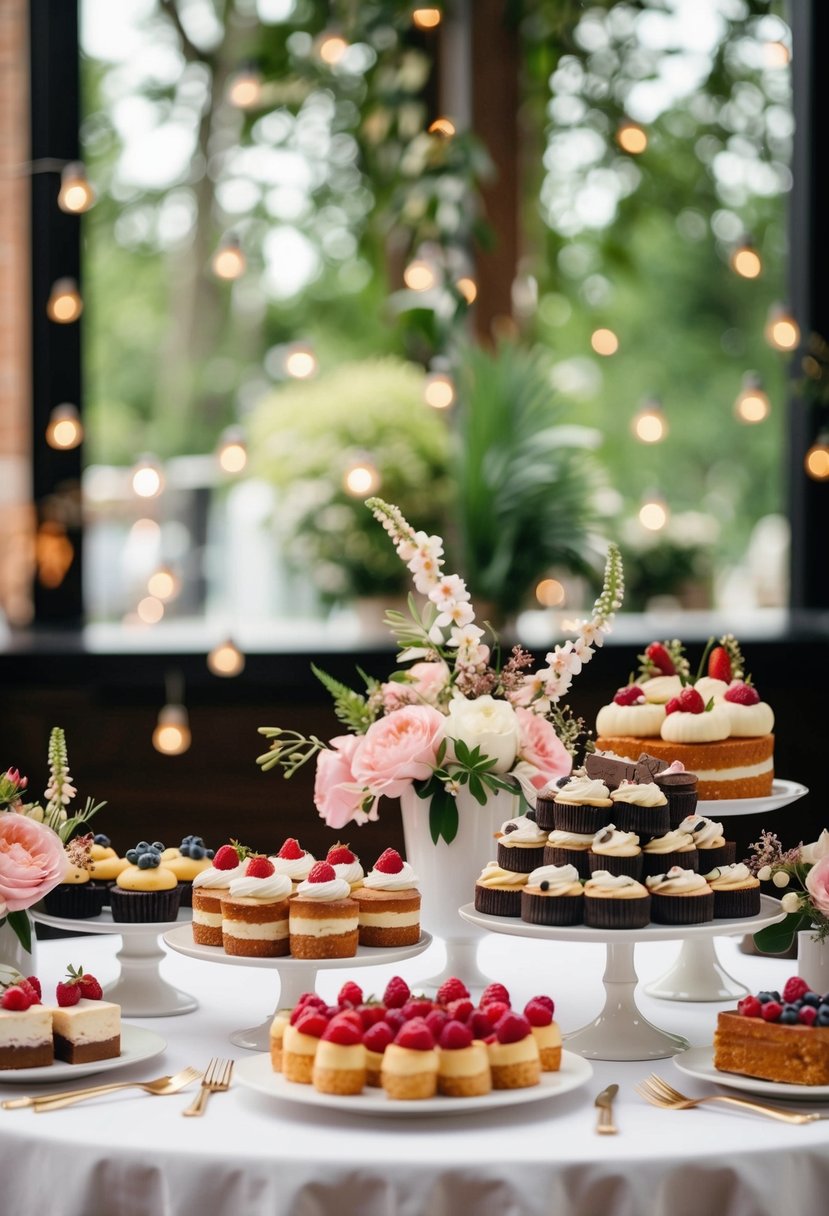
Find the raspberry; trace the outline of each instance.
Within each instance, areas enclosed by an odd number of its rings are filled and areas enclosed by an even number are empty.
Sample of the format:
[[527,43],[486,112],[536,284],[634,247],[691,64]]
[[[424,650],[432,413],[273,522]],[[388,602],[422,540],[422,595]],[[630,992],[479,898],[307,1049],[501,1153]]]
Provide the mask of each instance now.
[[645,699],[644,693],[639,686],[634,684],[618,689],[613,698],[614,703],[621,706],[630,706],[643,703]]
[[409,1000],[411,993],[408,984],[400,976],[394,976],[389,982],[386,987],[383,998],[384,1003],[388,1009],[400,1009]]
[[554,1015],[555,1011],[555,1004],[552,998],[544,994],[539,994],[530,999],[536,1002],[539,1002],[547,1007],[551,1015]]
[[361,1018],[364,1028],[368,1029],[374,1025],[383,1021],[386,1013],[386,1009],[384,1005],[380,1003],[366,1003],[360,1005],[357,1010]]
[[550,1025],[552,1021],[552,1013],[546,1004],[537,998],[534,998],[527,1002],[524,1011],[524,1015],[531,1026],[540,1027]]
[[474,1007],[471,998],[467,997],[450,1002],[446,1007],[449,1017],[455,1020],[467,1021],[473,1011]]
[[28,993],[19,985],[14,985],[6,989],[0,1001],[0,1007],[13,1011],[23,1011],[28,1010],[33,1003]]
[[798,1017],[799,1022],[807,1026],[813,1026],[817,1018],[818,1014],[817,1009],[813,1006],[805,1005],[799,1010]]
[[510,1006],[504,1002],[498,1001],[490,1001],[484,1008],[484,1012],[491,1026],[494,1026],[499,1020],[503,1016],[510,1011]]
[[321,1036],[323,1040],[344,1046],[353,1046],[361,1043],[363,1031],[361,1024],[355,1026],[353,1019],[347,1015],[343,1014],[334,1017],[328,1024]]
[[324,1032],[328,1024],[328,1020],[322,1012],[316,1009],[304,1009],[302,1013],[295,1023],[297,1031],[315,1038],[320,1038]]
[[444,981],[438,989],[436,996],[436,1003],[447,1006],[452,1002],[460,999],[469,997],[469,991],[462,981],[456,977],[451,977]]
[[704,712],[705,708],[705,703],[700,693],[694,687],[686,687],[681,692],[676,699],[678,703],[679,711],[695,714],[700,714]]
[[353,981],[350,980],[345,982],[338,993],[337,1002],[340,1007],[348,1006],[355,1008],[361,1005],[364,999],[363,993],[360,987]]
[[364,1046],[367,1050],[379,1053],[384,1052],[389,1043],[393,1040],[394,1034],[390,1026],[382,1021],[366,1029],[363,1039]]
[[401,1010],[396,1008],[392,1008],[387,1010],[384,1017],[384,1021],[393,1031],[396,1035],[406,1022]]
[[286,860],[299,860],[304,856],[304,852],[295,838],[287,838],[276,855],[280,858]]
[[749,706],[760,703],[760,697],[755,688],[751,685],[743,683],[735,683],[729,687],[724,696],[724,700],[732,703]]
[[220,870],[229,870],[235,868],[239,865],[239,856],[235,848],[231,845],[225,844],[218,849],[213,859],[213,868]]
[[502,1044],[517,1042],[527,1037],[531,1032],[530,1024],[525,1017],[510,1010],[502,1016],[495,1026],[495,1032],[498,1042]]
[[41,1004],[39,991],[40,985],[36,987],[27,979],[21,979],[17,984],[28,995],[31,1004]]
[[412,997],[402,1006],[402,1011],[407,1021],[413,1018],[425,1018],[433,1009],[433,1003],[429,998],[423,997]]
[[81,1000],[81,992],[80,987],[76,982],[72,981],[67,983],[59,982],[56,987],[56,996],[57,1002],[60,1007],[67,1007],[76,1005]]
[[297,1002],[297,1008],[307,1005],[321,1009],[326,1008],[326,1002],[319,995],[312,991],[301,994]]
[[374,869],[386,874],[393,874],[400,873],[403,868],[403,861],[399,853],[395,849],[387,848],[381,855],[375,863]]
[[763,1008],[761,1003],[755,995],[749,995],[738,1001],[737,1007],[738,1013],[746,1017],[759,1017]]
[[27,981],[35,991],[39,1001],[42,997],[42,988],[39,979],[35,976],[27,976]]
[[761,1015],[763,1019],[769,1022],[774,1022],[778,1021],[782,1012],[782,1006],[778,1001],[770,1000],[762,1005],[761,1011]]
[[467,1020],[467,1024],[474,1038],[479,1039],[487,1039],[491,1034],[493,1030],[484,1010],[478,1009],[474,1009]]
[[103,996],[103,990],[98,980],[91,974],[82,973],[78,983],[83,998],[93,1000],[101,1000]]
[[412,1050],[427,1051],[434,1049],[434,1039],[432,1033],[422,1018],[416,1018],[405,1023],[398,1032],[394,1042],[398,1045]]
[[354,863],[357,859],[355,854],[346,846],[338,843],[332,846],[329,849],[325,860],[332,866],[340,864],[350,865]]
[[326,862],[320,861],[315,864],[310,871],[307,878],[308,882],[314,884],[329,882],[336,879],[336,874],[332,866]]
[[808,985],[800,976],[793,976],[788,979],[782,991],[782,997],[784,1002],[791,1003],[800,999],[810,990]]
[[275,870],[273,863],[267,857],[261,856],[255,856],[248,861],[245,871],[245,875],[249,877],[266,878],[274,874]]
[[510,997],[508,992],[504,985],[500,983],[494,982],[487,986],[482,994],[479,1004],[482,1008],[491,1001],[500,1001],[510,1005]]
[[457,1020],[451,1020],[446,1023],[441,1032],[439,1042],[442,1049],[457,1050],[468,1047],[473,1041],[472,1033],[468,1026]]
[[449,1019],[446,1011],[442,1008],[434,1008],[426,1015],[424,1019],[429,1028],[437,1041],[443,1027]]

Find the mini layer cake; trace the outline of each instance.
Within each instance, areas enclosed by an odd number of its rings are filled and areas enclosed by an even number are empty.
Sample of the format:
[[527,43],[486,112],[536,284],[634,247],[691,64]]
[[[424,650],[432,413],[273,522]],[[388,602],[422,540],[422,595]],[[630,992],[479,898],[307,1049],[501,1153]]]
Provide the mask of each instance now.
[[483,1041],[474,1039],[469,1026],[457,1020],[449,1019],[440,1030],[437,1081],[437,1089],[440,1094],[452,1097],[474,1097],[488,1094],[492,1087],[491,1072],[487,1047]]
[[357,948],[359,931],[359,908],[355,900],[350,898],[350,884],[336,877],[333,867],[325,862],[318,862],[312,868],[306,880],[300,883],[289,905],[290,954],[298,958],[337,958],[354,957]]
[[359,908],[359,944],[371,947],[403,946],[416,944],[420,939],[420,916],[421,898],[416,886],[417,879],[410,864],[404,861],[395,849],[386,849],[376,862],[373,868],[365,877],[361,886],[351,893]]
[[340,1095],[352,1095],[361,1093],[366,1083],[366,1052],[362,1042],[363,1030],[360,1016],[351,1010],[334,1016],[328,1024],[319,1041],[312,1069],[312,1084],[318,1092]]
[[223,946],[221,900],[229,896],[230,882],[244,874],[244,863],[242,857],[246,850],[231,844],[224,844],[217,850],[211,866],[197,874],[193,880],[192,901],[193,911],[192,928],[194,944],[213,946]]
[[548,833],[537,825],[536,820],[524,815],[509,820],[502,824],[500,830],[495,836],[497,844],[497,863],[506,870],[529,873],[543,863],[543,855]]
[[245,957],[278,957],[287,955],[289,951],[288,903],[292,888],[291,880],[285,875],[276,874],[271,861],[263,856],[254,856],[247,861],[243,875],[231,881],[228,896],[221,899],[223,946],[227,954]]
[[829,1086],[829,1005],[799,977],[791,977],[784,986],[782,994],[765,992],[745,997],[738,1003],[737,1010],[719,1013],[714,1038],[714,1065],[718,1070],[788,1084],[808,1086]]
[[[35,994],[28,989],[23,978],[10,970],[3,972],[3,984],[0,991],[0,1071],[48,1066],[53,1062],[52,1010],[39,1003],[33,1003]],[[7,977],[11,982],[19,979],[24,988],[15,983],[6,984]]]
[[502,1015],[494,1027],[495,1041],[487,1042],[493,1089],[511,1089],[531,1087],[539,1084],[541,1071],[540,1054],[530,1023],[526,1017],[511,1010]]
[[390,1099],[401,1100],[420,1100],[434,1097],[437,1091],[438,1053],[435,1048],[434,1037],[423,1018],[415,1017],[401,1027],[393,1043],[389,1044],[384,1053],[381,1069],[381,1084]]
[[310,873],[316,861],[315,857],[309,852],[303,850],[296,838],[287,838],[276,854],[269,857],[278,873],[287,875],[292,881],[295,893],[300,882],[305,881]]
[[533,1036],[539,1051],[541,1070],[545,1072],[559,1071],[561,1066],[562,1038],[559,1026],[553,1019],[555,1008],[553,1000],[549,996],[540,995],[530,999],[524,1009],[524,1015],[530,1024]]

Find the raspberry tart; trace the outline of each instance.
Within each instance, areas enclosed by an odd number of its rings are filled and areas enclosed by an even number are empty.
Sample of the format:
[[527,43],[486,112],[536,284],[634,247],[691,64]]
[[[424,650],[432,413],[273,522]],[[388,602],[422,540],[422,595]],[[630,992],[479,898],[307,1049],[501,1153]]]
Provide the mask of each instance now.
[[421,897],[416,885],[417,879],[410,864],[404,861],[396,850],[389,848],[379,857],[359,888],[352,893],[359,910],[359,944],[371,947],[383,947],[415,945],[420,939],[420,919]]

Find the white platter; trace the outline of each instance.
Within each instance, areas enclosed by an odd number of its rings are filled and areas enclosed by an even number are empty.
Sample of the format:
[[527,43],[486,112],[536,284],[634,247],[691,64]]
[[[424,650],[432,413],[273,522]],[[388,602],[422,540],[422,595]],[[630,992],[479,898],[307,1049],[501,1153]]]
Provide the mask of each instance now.
[[0,1071],[0,1084],[44,1084],[51,1085],[65,1081],[123,1068],[156,1057],[166,1049],[166,1041],[156,1032],[127,1023],[121,1023],[121,1054],[111,1059],[80,1064],[70,1064],[60,1061],[43,1067]]
[[767,796],[741,799],[701,800],[697,802],[697,811],[707,817],[714,818],[721,816],[733,817],[767,813],[783,807],[803,797],[809,793],[808,787],[798,782],[775,777],[772,784],[772,793]]
[[357,947],[357,955],[346,958],[299,959],[288,956],[265,958],[228,955],[221,946],[207,946],[194,943],[190,923],[171,928],[163,934],[165,943],[178,953],[204,961],[226,964],[275,969],[289,973],[294,970],[305,973],[325,969],[340,969],[358,966],[378,966],[420,955],[432,942],[431,934],[422,932],[419,940],[415,945],[395,947]]
[[104,909],[98,917],[81,919],[54,916],[47,913],[39,905],[31,910],[34,920],[45,925],[82,934],[117,934],[127,937],[146,936],[150,934],[158,935],[181,924],[190,924],[192,917],[192,908],[180,908],[176,920],[164,922],[117,922],[112,919],[111,909]]
[[674,1063],[680,1071],[696,1079],[762,1096],[809,1102],[829,1102],[829,1086],[811,1086],[780,1083],[719,1071],[713,1065],[713,1046],[691,1048],[673,1058]]
[[314,1107],[325,1107],[350,1115],[387,1116],[455,1116],[551,1100],[584,1086],[594,1074],[591,1064],[580,1056],[563,1050],[560,1072],[543,1073],[539,1085],[531,1088],[510,1090],[493,1090],[488,1095],[472,1098],[439,1097],[416,1101],[390,1100],[382,1089],[367,1088],[359,1095],[343,1096],[320,1093],[311,1086],[288,1082],[282,1074],[273,1072],[269,1054],[258,1055],[237,1061],[234,1077],[243,1085],[264,1095]]

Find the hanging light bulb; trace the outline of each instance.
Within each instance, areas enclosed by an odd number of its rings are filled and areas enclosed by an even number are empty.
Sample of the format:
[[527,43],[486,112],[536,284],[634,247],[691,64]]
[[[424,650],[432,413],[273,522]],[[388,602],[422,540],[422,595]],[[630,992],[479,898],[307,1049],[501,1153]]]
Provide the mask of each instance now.
[[448,139],[452,137],[457,133],[455,125],[449,117],[441,116],[434,120],[428,127],[428,133]]
[[243,110],[254,109],[260,105],[263,93],[263,80],[261,72],[257,64],[251,60],[241,65],[229,78],[227,88],[227,98],[231,105]]
[[214,647],[207,656],[207,665],[212,674],[227,678],[239,675],[245,667],[245,657],[232,640],[228,639]]
[[619,124],[616,133],[616,141],[622,150],[632,155],[642,154],[646,150],[648,143],[648,135],[644,128],[634,122],[627,120]]
[[771,402],[763,387],[763,379],[755,372],[746,372],[743,377],[741,389],[734,403],[735,413],[739,421],[748,424],[754,424],[762,422],[769,416],[771,409]]
[[76,406],[68,403],[64,403],[52,409],[46,431],[46,442],[53,448],[59,450],[69,450],[78,447],[83,439],[83,428]]
[[330,67],[336,67],[348,50],[349,45],[346,39],[339,33],[332,30],[322,32],[317,42],[317,54],[324,63]]
[[668,506],[660,493],[651,493],[645,497],[638,513],[638,517],[642,526],[649,531],[660,531],[666,526],[669,516]]
[[753,243],[752,238],[746,234],[734,248],[730,254],[729,263],[732,270],[741,277],[752,280],[760,276],[763,267],[761,258]]
[[94,205],[96,198],[94,190],[88,180],[84,164],[78,160],[67,164],[61,171],[61,184],[57,200],[59,208],[66,213],[73,214],[79,214],[87,211]]
[[157,497],[162,491],[164,484],[164,477],[162,469],[156,458],[150,454],[141,457],[132,470],[131,481],[133,491],[138,497],[147,499]]
[[286,374],[292,378],[301,380],[311,378],[318,369],[318,363],[315,353],[309,345],[302,343],[295,343],[286,348],[283,363],[283,367]]
[[179,756],[189,749],[192,740],[187,709],[183,704],[167,703],[159,712],[157,722],[152,735],[152,743],[156,750],[165,755]]
[[346,492],[354,498],[365,498],[377,492],[381,484],[381,478],[379,472],[370,458],[365,454],[358,454],[349,464],[344,472],[343,483]]
[[601,356],[608,357],[613,355],[619,350],[619,340],[615,332],[607,328],[599,328],[592,333],[591,338],[591,345],[594,351]]
[[412,13],[412,22],[416,28],[423,30],[430,30],[435,28],[440,24],[442,17],[441,9],[434,7],[416,7]]
[[78,320],[83,310],[83,302],[78,287],[77,281],[71,277],[62,277],[55,281],[52,286],[46,308],[49,319],[58,324],[68,324]]
[[415,259],[405,267],[403,274],[404,283],[411,291],[422,292],[427,291],[433,288],[436,282],[436,273],[432,264],[422,259]]
[[829,431],[822,431],[807,452],[804,459],[804,467],[808,476],[815,481],[824,481],[829,480]]
[[631,423],[634,434],[639,441],[648,444],[658,443],[665,439],[668,433],[668,425],[663,410],[661,401],[657,398],[649,398],[643,402],[641,407],[634,416]]
[[173,599],[179,594],[181,587],[181,581],[177,574],[168,566],[161,566],[149,576],[147,587],[150,596],[164,603]]
[[470,276],[463,276],[456,281],[455,286],[468,305],[472,305],[477,298],[478,290],[476,282]]
[[565,599],[565,589],[561,582],[552,578],[547,578],[540,581],[535,588],[536,601],[543,607],[549,608],[563,606]]
[[798,346],[800,339],[800,329],[794,317],[790,315],[782,305],[776,304],[770,308],[764,332],[765,339],[773,348],[783,352],[790,352]]
[[426,404],[435,409],[440,410],[450,409],[456,398],[456,389],[453,379],[447,372],[435,371],[427,375],[424,388],[424,397]]
[[227,474],[238,474],[244,469],[247,463],[248,456],[244,433],[240,427],[229,427],[222,432],[216,454],[220,468]]
[[228,281],[236,280],[245,272],[247,262],[239,240],[235,234],[229,233],[223,237],[211,260],[211,268],[216,277]]

